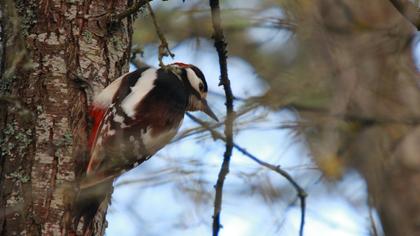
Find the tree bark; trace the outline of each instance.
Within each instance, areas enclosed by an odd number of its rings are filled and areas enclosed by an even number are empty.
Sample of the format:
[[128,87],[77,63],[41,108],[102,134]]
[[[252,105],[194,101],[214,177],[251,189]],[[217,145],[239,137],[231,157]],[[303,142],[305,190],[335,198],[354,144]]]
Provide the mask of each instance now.
[[[87,109],[93,93],[89,89],[88,83],[96,90],[102,88],[115,78],[128,70],[128,61],[130,54],[132,27],[130,17],[119,22],[109,22],[110,14],[124,11],[131,0],[108,1],[104,0],[78,1],[43,0],[3,0],[2,5],[2,34],[7,37],[2,37],[2,63],[0,127],[3,131],[0,137],[1,150],[0,165],[0,235],[64,235],[69,233],[72,196],[75,180],[83,175],[87,161],[86,148],[89,123],[87,119]],[[106,226],[105,219],[105,211],[97,220],[94,235],[102,235]]]

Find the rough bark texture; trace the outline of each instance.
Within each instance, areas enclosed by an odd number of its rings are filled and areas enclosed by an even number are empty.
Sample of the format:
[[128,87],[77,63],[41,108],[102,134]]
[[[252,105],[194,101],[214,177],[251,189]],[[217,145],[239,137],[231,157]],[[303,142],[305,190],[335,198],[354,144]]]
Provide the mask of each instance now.
[[[95,88],[103,87],[115,78],[127,71],[132,31],[130,18],[120,22],[110,23],[107,14],[123,11],[131,1],[124,0],[114,1],[97,0],[83,1],[35,0],[3,1],[7,22],[1,22],[6,28],[7,45],[2,62],[5,64],[1,82],[2,94],[11,99],[1,102],[0,120],[3,131],[1,136],[0,183],[0,235],[59,235],[68,233],[70,204],[72,200],[72,189],[75,179],[84,172],[86,163],[86,144],[88,125],[86,114],[88,103],[92,94],[87,92],[84,80],[93,84]],[[102,235],[106,225],[103,214],[98,220],[95,235]],[[19,109],[17,101],[21,101],[26,109]]]

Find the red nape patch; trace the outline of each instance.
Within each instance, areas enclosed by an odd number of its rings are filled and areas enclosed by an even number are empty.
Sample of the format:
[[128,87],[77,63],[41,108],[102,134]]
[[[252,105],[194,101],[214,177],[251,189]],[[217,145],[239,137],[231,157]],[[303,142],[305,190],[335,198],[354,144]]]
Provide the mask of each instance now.
[[173,64],[177,65],[182,68],[189,68],[190,66],[191,65],[179,62],[177,62],[173,63]]
[[95,106],[91,106],[89,110],[89,114],[93,122],[92,128],[89,136],[88,143],[89,150],[92,151],[93,146],[96,139],[97,133],[98,135],[99,128],[103,119],[107,109]]

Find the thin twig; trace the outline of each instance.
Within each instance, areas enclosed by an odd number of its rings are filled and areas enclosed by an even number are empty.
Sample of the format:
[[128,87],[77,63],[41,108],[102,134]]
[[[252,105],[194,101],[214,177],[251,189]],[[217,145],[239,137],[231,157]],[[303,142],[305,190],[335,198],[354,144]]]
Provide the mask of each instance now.
[[390,1],[395,8],[410,22],[415,26],[417,30],[420,30],[420,11],[418,7],[412,2],[408,0],[390,0]]
[[[233,147],[240,152],[246,156],[260,165],[274,171],[282,176],[288,180],[291,185],[295,188],[298,197],[300,201],[301,209],[301,221],[299,233],[300,236],[303,236],[303,231],[304,227],[305,219],[306,200],[307,194],[303,188],[298,184],[288,172],[284,170],[278,165],[274,165],[267,162],[263,161],[254,155],[247,151],[247,150],[236,143],[233,142]],[[189,113],[185,114],[195,122],[199,124],[204,128],[209,131],[214,139],[219,139],[227,143],[227,138],[213,128],[207,123],[197,118]]]
[[124,11],[119,13],[112,14],[110,19],[115,22],[116,21],[120,21],[127,17],[128,17],[138,12],[140,8],[141,8],[153,0],[138,0],[131,6]]
[[372,212],[373,210],[373,208],[371,204],[373,202],[372,198],[369,198],[368,200],[368,204],[369,218],[371,226],[371,230],[372,236],[377,236],[379,235],[375,222]]
[[319,107],[307,106],[300,104],[294,103],[290,103],[278,107],[278,109],[293,109],[299,112],[299,113],[303,112],[314,113],[321,116],[327,117],[333,119],[342,120],[348,122],[357,122],[366,125],[372,125],[393,124],[416,125],[420,125],[420,117],[415,116],[409,117],[396,118],[388,117],[381,117],[363,116],[358,114],[354,114],[347,112],[342,112],[332,113],[328,111],[325,107]]
[[168,56],[168,55],[172,57],[170,58],[174,58],[175,54],[173,54],[170,50],[168,43],[157,22],[156,17],[152,8],[150,4],[148,2],[147,5],[149,11],[152,18],[153,23],[157,34],[161,42],[159,46],[159,54],[158,56],[159,64],[162,68],[164,65],[163,60],[162,62],[163,57]]
[[233,99],[234,97],[230,85],[230,81],[228,77],[227,66],[227,49],[226,51],[227,44],[224,39],[223,30],[221,26],[221,21],[219,0],[210,0],[209,2],[211,10],[212,22],[214,31],[213,35],[214,41],[214,45],[218,54],[221,76],[219,85],[223,85],[226,99],[226,109],[227,117],[225,121],[225,129],[224,131],[226,139],[226,147],[223,162],[220,170],[215,188],[216,190],[214,205],[213,224],[213,236],[217,236],[220,229],[220,216],[221,210],[223,189],[224,181],[229,171],[230,158],[231,158],[233,146],[233,124],[235,117],[233,106]]
[[276,172],[286,178],[295,189],[297,193],[297,195],[300,200],[301,206],[301,221],[299,233],[300,236],[303,236],[303,232],[305,220],[306,199],[307,195],[307,194],[304,190],[293,178],[288,172],[284,170],[279,166],[273,165],[257,158],[257,157],[250,153],[245,149],[235,143],[234,142],[234,147],[243,154],[248,157],[252,160],[261,165]]

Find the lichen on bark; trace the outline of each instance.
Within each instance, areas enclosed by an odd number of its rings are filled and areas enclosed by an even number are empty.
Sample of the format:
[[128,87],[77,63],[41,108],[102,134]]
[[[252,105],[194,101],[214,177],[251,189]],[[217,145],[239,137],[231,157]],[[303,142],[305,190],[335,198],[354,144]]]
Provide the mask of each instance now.
[[[1,135],[0,178],[0,235],[59,235],[69,233],[68,212],[71,205],[71,199],[67,199],[67,186],[73,186],[75,181],[85,171],[83,166],[87,163],[86,148],[87,132],[88,128],[87,113],[88,102],[92,93],[87,93],[77,79],[88,81],[98,90],[120,75],[128,70],[131,31],[131,19],[125,19],[118,23],[118,27],[111,27],[105,18],[91,17],[104,13],[108,14],[124,10],[127,6],[127,1],[61,1],[57,0],[45,1],[16,1],[7,0],[3,3],[8,9],[7,41],[4,56],[5,65],[0,85],[4,87],[2,94],[17,100],[30,113],[30,117],[22,117],[12,103],[1,103],[0,125],[3,130]],[[95,235],[101,235],[106,224],[101,223]],[[100,222],[104,222],[104,214]]]

